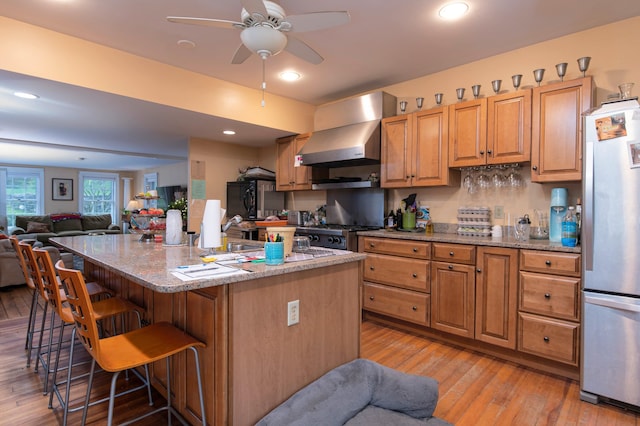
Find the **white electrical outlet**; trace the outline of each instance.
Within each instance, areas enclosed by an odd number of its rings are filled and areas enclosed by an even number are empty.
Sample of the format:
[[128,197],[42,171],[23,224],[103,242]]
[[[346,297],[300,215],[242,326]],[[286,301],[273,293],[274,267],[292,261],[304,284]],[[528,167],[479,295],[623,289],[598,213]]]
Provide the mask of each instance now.
[[299,300],[296,300],[288,302],[287,313],[288,311],[287,318],[287,325],[290,326],[294,325],[299,323],[300,318],[299,315],[300,315],[299,310]]
[[503,219],[504,217],[504,208],[505,207],[496,205],[494,209],[494,218],[497,219]]

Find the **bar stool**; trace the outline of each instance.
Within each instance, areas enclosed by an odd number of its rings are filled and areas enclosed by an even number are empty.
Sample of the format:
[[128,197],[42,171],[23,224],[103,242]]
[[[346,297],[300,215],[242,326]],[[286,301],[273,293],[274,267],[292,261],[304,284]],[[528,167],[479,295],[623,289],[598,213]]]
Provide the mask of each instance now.
[[[28,286],[33,292],[30,314],[25,344],[25,348],[28,352],[27,359],[27,367],[30,367],[33,344],[33,337],[35,333],[35,324],[38,308],[40,306],[38,296],[42,296],[42,292],[38,289],[37,282],[40,279],[36,264],[31,262],[28,256],[28,251],[34,249],[31,245],[27,243],[19,241],[16,237],[12,237],[11,241],[16,253]],[[87,284],[88,293],[93,297],[110,297],[114,293],[95,282],[91,282]],[[40,342],[39,347],[41,347],[43,332],[46,331],[46,316],[48,307],[48,303],[43,298],[43,316],[40,331]],[[43,250],[58,250],[53,247],[44,247]],[[35,371],[38,372],[38,362],[35,366]]]
[[30,367],[33,336],[37,314],[37,310],[39,306],[38,297],[39,293],[31,277],[26,265],[25,260],[19,245],[19,240],[13,235],[10,239],[13,246],[25,279],[26,284],[32,292],[32,297],[28,325],[25,342],[25,350],[28,350],[27,362],[26,367]]
[[[60,288],[58,278],[49,253],[41,249],[33,250],[36,263],[40,272],[42,285],[46,299],[52,308],[52,324],[54,313],[58,316],[62,322],[57,344],[55,364],[52,370],[53,375],[51,392],[49,398],[49,408],[52,408],[53,395],[55,394],[63,410],[63,425],[66,425],[68,413],[83,408],[82,406],[71,409],[68,405],[71,381],[80,377],[72,377],[71,372],[73,364],[73,359],[75,340],[75,328],[73,328],[70,343],[69,361],[67,369],[67,381],[57,384],[57,374],[60,369],[59,364],[63,341],[64,330],[66,326],[73,326],[74,322],[70,307],[66,303],[66,293]],[[117,316],[122,316],[129,312],[133,313],[137,316],[138,328],[142,328],[141,317],[142,308],[120,297],[116,296],[93,302],[97,322],[107,318],[113,319]],[[49,348],[53,348],[53,327],[50,327],[49,342]],[[64,384],[66,392],[63,398],[60,392],[59,386]],[[50,350],[47,362],[50,366]],[[115,322],[113,322],[113,330],[115,333]]]
[[205,347],[205,344],[167,322],[158,322],[145,327],[111,337],[100,339],[95,319],[96,315],[92,303],[84,285],[84,280],[80,271],[65,268],[60,260],[56,268],[63,284],[76,326],[75,329],[81,341],[92,358],[91,370],[83,412],[82,425],[86,424],[86,419],[96,361],[103,370],[114,373],[111,382],[107,425],[112,426],[116,383],[119,372],[144,366],[147,372],[146,383],[148,390],[150,406],[153,402],[151,396],[147,365],[162,359],[166,359],[167,383],[167,405],[122,424],[129,424],[161,411],[167,410],[168,421],[170,425],[172,413],[182,422],[186,424],[182,418],[171,405],[170,357],[189,348],[194,353],[202,419],[202,424],[206,426],[206,420],[198,347]]

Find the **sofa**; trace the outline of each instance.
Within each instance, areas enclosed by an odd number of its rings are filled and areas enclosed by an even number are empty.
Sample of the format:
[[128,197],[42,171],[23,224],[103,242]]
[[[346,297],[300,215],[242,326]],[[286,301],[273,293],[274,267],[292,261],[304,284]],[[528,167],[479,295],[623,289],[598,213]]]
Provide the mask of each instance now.
[[[0,238],[0,287],[25,284],[25,277],[13,246],[10,240]],[[61,253],[54,247],[45,247],[55,262],[61,258],[67,268],[73,268],[73,255],[70,253]],[[41,247],[42,243],[31,240],[22,240],[28,242],[35,247]]]
[[121,233],[120,227],[116,225],[112,224],[112,219],[110,214],[93,215],[83,215],[79,213],[57,213],[55,214],[32,216],[16,216],[15,225],[11,230],[11,235],[16,235],[20,240],[25,239],[34,239],[41,242],[45,245],[49,245],[49,238],[95,234],[114,234]]
[[273,410],[258,422],[255,426],[314,426],[318,425],[329,426],[369,426],[374,425],[415,426],[446,426],[451,424],[432,416],[438,400],[438,385],[435,380],[427,377],[406,374],[365,359],[357,359],[332,370],[299,391]]

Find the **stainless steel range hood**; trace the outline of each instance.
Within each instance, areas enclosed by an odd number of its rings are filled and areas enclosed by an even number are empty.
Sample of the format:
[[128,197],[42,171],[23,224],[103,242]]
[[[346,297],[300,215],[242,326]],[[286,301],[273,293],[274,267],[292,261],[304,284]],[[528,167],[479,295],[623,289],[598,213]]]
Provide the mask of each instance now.
[[380,162],[381,118],[396,115],[396,97],[384,92],[376,92],[319,107],[314,118],[314,132],[299,153],[303,165],[318,167],[342,167],[375,164]]

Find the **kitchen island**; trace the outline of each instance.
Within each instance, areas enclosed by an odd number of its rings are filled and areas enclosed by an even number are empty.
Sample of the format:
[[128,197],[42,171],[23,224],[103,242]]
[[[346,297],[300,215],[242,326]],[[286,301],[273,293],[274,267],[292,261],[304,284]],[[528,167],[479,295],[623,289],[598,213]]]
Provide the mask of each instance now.
[[[363,254],[336,250],[332,255],[275,266],[249,262],[229,266],[243,271],[214,278],[179,279],[173,272],[184,266],[200,264],[202,250],[187,246],[166,246],[161,243],[139,242],[137,235],[96,235],[90,236],[54,238],[54,244],[84,259],[84,271],[87,279],[101,282],[119,295],[143,307],[145,324],[167,320],[207,344],[201,353],[205,393],[205,407],[209,423],[217,425],[251,425],[298,390],[331,369],[359,356],[362,268]],[[192,357],[181,353],[173,359],[172,378],[173,404],[190,423],[200,423],[200,415],[195,370]],[[152,382],[160,392],[165,392],[166,371],[162,361],[152,366]],[[288,302],[299,300],[299,324],[287,326]]]

